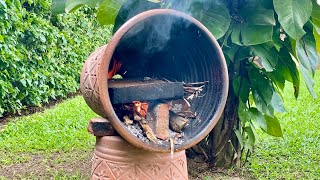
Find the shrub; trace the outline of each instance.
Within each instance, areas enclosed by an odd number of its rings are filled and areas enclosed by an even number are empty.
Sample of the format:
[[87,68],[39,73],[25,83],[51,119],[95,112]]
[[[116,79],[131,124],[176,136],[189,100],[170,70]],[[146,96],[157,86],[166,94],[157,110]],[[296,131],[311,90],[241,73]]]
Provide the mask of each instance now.
[[50,11],[51,3],[49,0],[23,0],[19,1],[13,0],[0,0],[0,118],[5,112],[12,113],[18,113],[27,106],[38,106],[51,100],[60,97],[65,97],[68,93],[72,93],[76,92],[79,86],[80,73],[82,65],[84,61],[92,50],[101,45],[107,42],[111,32],[109,27],[102,28],[98,25],[90,8],[82,8],[81,10],[71,14],[58,15],[52,16]]

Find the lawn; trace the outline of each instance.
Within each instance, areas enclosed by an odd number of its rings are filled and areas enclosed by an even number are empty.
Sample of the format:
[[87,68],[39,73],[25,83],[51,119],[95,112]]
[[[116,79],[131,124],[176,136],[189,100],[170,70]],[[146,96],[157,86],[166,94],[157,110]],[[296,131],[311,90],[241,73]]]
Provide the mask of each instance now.
[[72,177],[78,179],[87,179],[90,172],[90,160],[94,146],[95,138],[86,132],[88,119],[96,116],[87,106],[81,96],[67,100],[51,109],[48,109],[43,112],[29,116],[12,119],[0,129],[0,177],[15,178],[38,178],[43,179],[46,177],[53,177],[56,179],[64,179]]
[[[0,179],[18,179],[22,178],[41,179],[51,178],[56,179],[88,179],[90,172],[90,161],[95,142],[94,137],[88,134],[86,129],[88,120],[96,116],[86,105],[82,97],[77,96],[43,112],[28,116],[11,119],[4,125],[0,125]],[[291,86],[287,86],[284,95],[287,112],[279,115],[284,134],[284,138],[274,138],[266,135],[260,132],[260,138],[254,153],[243,171],[243,179],[318,179],[320,176],[320,132],[318,128],[320,116],[320,99],[313,99],[308,93],[303,83],[301,86],[301,92],[297,101],[294,97]],[[320,95],[320,75],[318,74],[316,78],[316,84],[315,89],[317,94]],[[233,178],[227,174],[233,174],[232,170],[222,176],[217,176],[222,179]]]
[[253,156],[249,159],[249,163],[247,167],[252,177],[260,179],[320,179],[320,132],[319,128],[320,120],[320,75],[318,70],[315,79],[316,84],[314,88],[318,98],[314,100],[309,94],[303,82],[302,81],[300,94],[297,101],[293,95],[293,89],[290,85],[285,88],[284,99],[287,112],[279,115],[279,119],[284,133],[284,138],[274,138],[260,132],[260,140]]

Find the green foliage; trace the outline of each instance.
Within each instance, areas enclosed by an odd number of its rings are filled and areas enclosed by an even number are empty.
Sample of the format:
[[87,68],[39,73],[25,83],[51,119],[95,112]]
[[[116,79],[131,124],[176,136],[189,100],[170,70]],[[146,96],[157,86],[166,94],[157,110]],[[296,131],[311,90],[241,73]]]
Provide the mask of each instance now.
[[303,29],[303,28],[305,24],[310,18],[312,11],[312,4],[311,0],[274,0],[274,5],[276,13],[278,14],[278,18],[280,23],[288,35],[292,38],[296,40],[298,40],[306,33]]
[[51,16],[50,8],[51,4],[48,0],[34,1],[30,0],[26,1],[17,1],[1,0],[0,3],[0,116],[5,112],[15,113],[26,106],[38,106],[45,102],[58,97],[64,97],[69,93],[75,92],[78,88],[80,72],[83,62],[92,50],[99,45],[106,43],[110,33],[110,29],[98,26],[91,9],[85,8],[71,15],[63,15]]
[[[295,97],[298,98],[300,87],[300,71],[307,87],[312,96],[316,97],[313,87],[314,83],[312,79],[316,70],[318,62],[317,46],[320,47],[319,36],[319,19],[320,5],[314,0],[211,0],[198,0],[194,1],[190,0],[183,1],[171,0],[164,0],[162,1],[151,1],[157,4],[162,8],[167,8],[179,10],[189,14],[203,23],[218,40],[225,55],[228,64],[235,68],[230,69],[233,78],[231,87],[238,98],[239,102],[238,114],[241,121],[240,129],[235,127],[235,133],[238,138],[243,151],[252,151],[256,136],[256,127],[260,128],[265,132],[270,135],[278,137],[282,137],[283,133],[278,119],[275,115],[275,112],[284,112],[285,108],[282,101],[282,94],[286,84],[292,82]],[[115,24],[115,30],[128,19],[122,17],[124,13],[119,13],[115,19],[114,13],[124,11],[128,14],[136,14],[142,11],[134,11],[138,8],[148,10],[147,5],[150,1],[143,1],[135,6],[126,6],[126,2],[122,7],[114,6],[112,1],[107,0],[103,3],[105,7],[114,7],[118,9],[103,8],[103,15],[111,14],[110,19],[100,18],[100,24]]]
[[[254,154],[250,157],[246,167],[253,179],[318,179],[320,176],[320,169],[319,165],[320,157],[320,153],[319,149],[320,145],[320,133],[319,129],[320,107],[320,99],[313,99],[308,93],[307,88],[301,86],[301,92],[297,101],[292,94],[293,90],[286,86],[283,94],[288,113],[278,114],[283,130],[284,138],[274,138],[258,131],[259,139]],[[320,92],[320,84],[317,83],[314,88],[315,92],[319,94]],[[316,82],[320,82],[319,70],[315,76]]]
[[97,16],[98,20],[101,25],[105,25],[114,24],[115,20],[122,5],[124,1],[125,0],[106,0],[99,6]]
[[[221,38],[226,32],[228,30],[231,20],[227,7],[221,2],[219,1],[209,1],[211,2],[205,1],[194,1],[190,6],[189,10],[192,15],[206,26],[217,39]],[[170,6],[173,7],[175,6]]]

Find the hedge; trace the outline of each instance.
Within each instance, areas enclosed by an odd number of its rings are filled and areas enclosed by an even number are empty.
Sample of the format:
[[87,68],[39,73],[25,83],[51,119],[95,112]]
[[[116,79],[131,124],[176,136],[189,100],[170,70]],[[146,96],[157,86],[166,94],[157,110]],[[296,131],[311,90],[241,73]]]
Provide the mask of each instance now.
[[93,10],[88,8],[83,8],[75,13],[55,16],[52,16],[50,11],[51,1],[47,0],[0,0],[0,117],[5,113],[18,113],[23,109],[29,106],[38,106],[51,100],[56,98],[65,97],[70,93],[76,92],[79,87],[79,80],[81,68],[84,61],[91,52],[97,47],[107,42],[111,32],[109,27],[101,28],[95,20]]

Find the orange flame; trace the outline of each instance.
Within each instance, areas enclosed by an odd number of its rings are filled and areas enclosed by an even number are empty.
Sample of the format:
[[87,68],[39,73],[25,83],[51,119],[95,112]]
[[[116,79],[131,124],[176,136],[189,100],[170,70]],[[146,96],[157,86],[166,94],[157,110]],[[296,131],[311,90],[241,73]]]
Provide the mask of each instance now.
[[107,78],[110,79],[112,79],[113,76],[117,74],[117,73],[120,69],[122,65],[120,61],[119,61],[114,58],[111,60],[111,66],[109,67],[108,76]]

